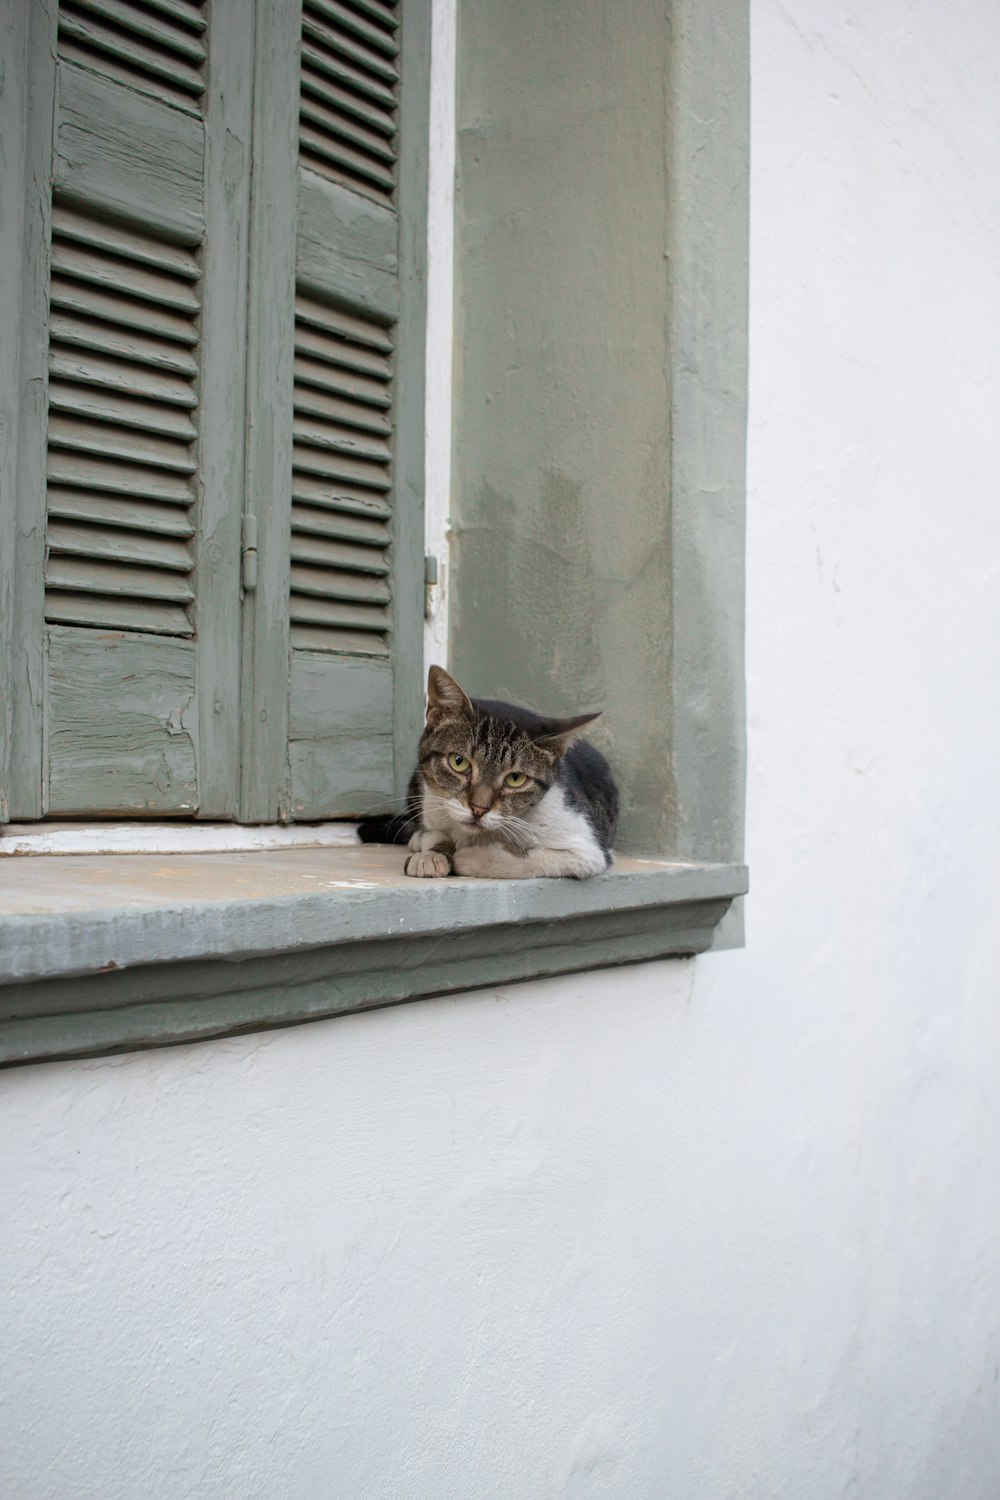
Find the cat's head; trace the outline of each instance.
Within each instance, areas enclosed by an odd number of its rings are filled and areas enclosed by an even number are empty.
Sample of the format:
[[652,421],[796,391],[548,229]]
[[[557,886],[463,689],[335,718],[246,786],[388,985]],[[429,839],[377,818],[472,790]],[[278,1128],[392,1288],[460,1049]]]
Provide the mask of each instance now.
[[493,832],[515,833],[517,819],[542,798],[557,776],[560,761],[583,728],[601,716],[594,713],[566,719],[548,719],[526,714],[530,727],[505,714],[478,709],[456,681],[444,669],[434,666],[429,671],[426,727],[420,741],[420,771],[426,788],[435,795],[455,822]]

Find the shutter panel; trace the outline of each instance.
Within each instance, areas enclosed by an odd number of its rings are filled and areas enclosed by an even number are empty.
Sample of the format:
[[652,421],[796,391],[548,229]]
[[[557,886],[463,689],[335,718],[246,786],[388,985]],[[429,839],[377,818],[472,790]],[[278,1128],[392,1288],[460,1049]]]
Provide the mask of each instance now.
[[241,41],[231,5],[218,0],[216,17],[199,0],[62,0],[53,16],[44,0],[30,1],[56,27],[52,191],[45,232],[49,252],[46,420],[32,424],[31,443],[41,448],[45,478],[32,503],[44,507],[45,565],[23,583],[40,596],[45,666],[43,690],[21,705],[21,717],[31,724],[42,806],[14,808],[14,815],[192,814],[233,817],[237,809],[240,518],[243,349],[247,192],[233,176],[234,146],[248,138],[250,98],[238,78],[251,67],[250,41]]
[[386,657],[389,651],[392,458],[392,342],[385,330],[301,294],[296,301],[296,316],[290,606],[292,647]]
[[[413,142],[425,135],[427,5],[414,0],[397,5],[374,0],[304,0],[299,101],[299,169],[294,371],[294,414],[289,597],[291,669],[288,735],[290,815],[305,819],[363,812],[384,805],[410,776],[418,728],[405,687],[419,677],[422,627],[422,445],[404,453],[399,427],[416,406],[423,421],[423,315],[417,231],[412,244],[403,244],[403,215],[421,226],[425,168]],[[404,337],[401,311],[410,302]]]
[[177,637],[192,637],[196,475],[199,267],[192,251],[58,204],[53,211],[49,375],[46,620],[69,625],[107,626]]
[[335,818],[377,808],[404,790],[412,768],[422,704],[424,259],[430,0],[308,0],[297,6],[258,0],[249,338],[248,488],[255,513],[259,568],[247,634],[241,814],[246,820]]
[[26,210],[0,218],[6,263],[23,266],[19,284],[5,282],[0,329],[21,339],[17,362],[0,395],[19,422],[14,441],[0,446],[0,486],[17,504],[0,517],[0,729],[0,818],[130,814],[318,818],[370,809],[406,787],[421,709],[424,256],[430,0],[252,0],[25,0],[13,26],[16,81],[0,94]]

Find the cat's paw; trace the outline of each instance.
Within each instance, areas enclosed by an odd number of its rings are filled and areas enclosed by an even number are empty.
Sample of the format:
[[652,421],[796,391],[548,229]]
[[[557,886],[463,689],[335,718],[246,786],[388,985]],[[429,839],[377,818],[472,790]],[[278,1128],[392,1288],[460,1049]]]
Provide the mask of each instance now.
[[450,875],[452,866],[448,856],[438,851],[412,853],[407,859],[404,866],[404,872],[407,876],[427,878],[440,878]]

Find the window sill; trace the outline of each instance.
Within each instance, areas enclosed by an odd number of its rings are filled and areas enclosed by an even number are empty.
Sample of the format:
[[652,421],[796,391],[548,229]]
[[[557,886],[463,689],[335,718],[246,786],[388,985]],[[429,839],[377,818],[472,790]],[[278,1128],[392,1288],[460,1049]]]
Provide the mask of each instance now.
[[0,861],[0,1065],[93,1055],[288,1025],[488,985],[704,951],[732,900],[748,888],[743,866],[620,858],[609,874],[586,881],[412,881],[401,874],[401,849],[358,847],[199,855],[44,855]]

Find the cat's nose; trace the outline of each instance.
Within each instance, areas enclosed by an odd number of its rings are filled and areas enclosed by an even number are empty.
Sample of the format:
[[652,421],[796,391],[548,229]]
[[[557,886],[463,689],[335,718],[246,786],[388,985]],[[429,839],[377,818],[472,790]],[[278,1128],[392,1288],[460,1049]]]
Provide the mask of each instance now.
[[475,820],[479,821],[489,810],[488,806],[482,806],[470,803],[470,810]]

